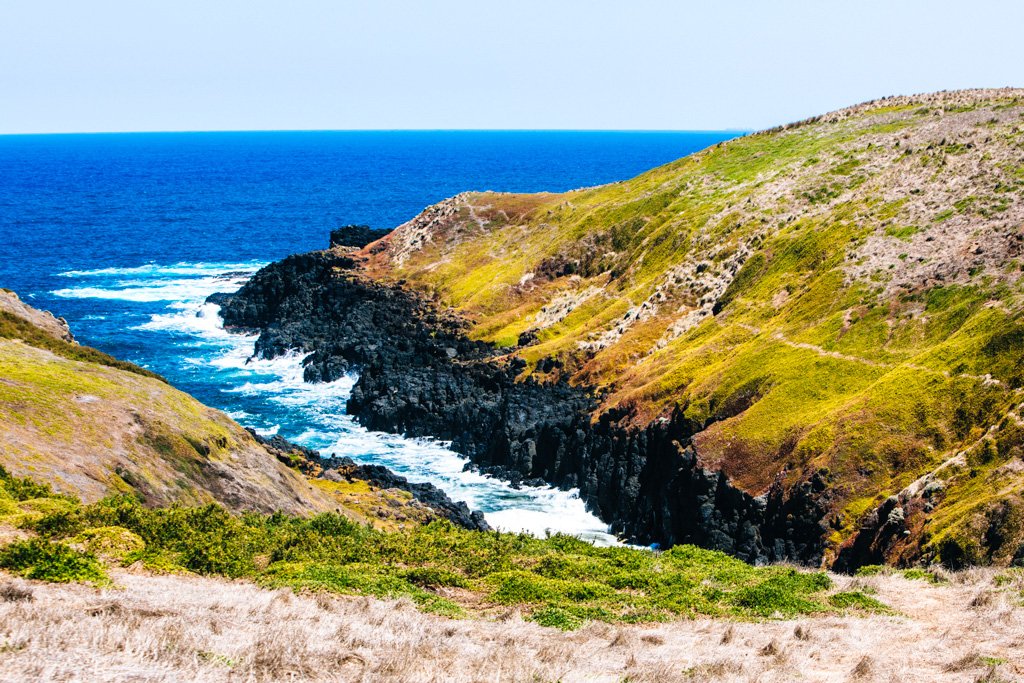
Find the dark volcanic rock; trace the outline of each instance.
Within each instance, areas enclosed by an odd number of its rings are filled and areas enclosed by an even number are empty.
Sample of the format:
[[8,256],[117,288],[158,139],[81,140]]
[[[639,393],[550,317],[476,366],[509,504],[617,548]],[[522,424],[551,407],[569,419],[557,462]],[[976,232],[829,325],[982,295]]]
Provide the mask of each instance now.
[[412,483],[405,478],[380,465],[361,465],[347,457],[323,457],[318,451],[295,444],[278,435],[268,438],[263,437],[250,428],[246,428],[248,432],[280,460],[290,466],[297,465],[305,474],[333,479],[362,480],[380,489],[399,489],[411,493],[415,499],[430,508],[439,516],[467,529],[485,531],[491,530],[480,511],[471,511],[465,503],[452,501],[446,493],[429,483]]
[[330,247],[344,247],[361,248],[383,237],[391,231],[387,229],[374,229],[364,225],[348,225],[337,228],[330,233]]
[[637,542],[662,544],[693,543],[757,562],[788,560],[813,564],[821,561],[824,482],[817,478],[785,491],[780,484],[759,498],[733,487],[723,474],[703,469],[689,443],[693,433],[708,425],[691,425],[680,412],[639,429],[627,425],[626,415],[606,413],[592,422],[596,401],[589,391],[560,382],[515,381],[523,361],[501,362],[494,348],[465,338],[463,324],[415,294],[359,277],[350,259],[328,252],[293,256],[265,268],[221,307],[227,326],[260,330],[257,352],[270,357],[293,347],[310,352],[305,360],[307,380],[331,380],[352,369],[360,373],[347,408],[368,429],[448,440],[482,470],[522,484],[541,480],[563,488],[578,487],[588,507],[620,534]]
[[237,293],[218,301],[226,328],[261,331],[254,350],[260,357],[271,358],[293,349],[311,352],[304,362],[307,381],[332,381],[353,368],[415,357],[430,357],[449,360],[453,352],[456,358],[477,358],[488,351],[485,345],[467,340],[462,333],[462,323],[454,318],[438,315],[432,306],[402,291],[363,280],[352,270],[355,264],[351,258],[331,252],[317,252],[288,257],[259,271]]
[[427,505],[454,523],[468,529],[486,531],[491,530],[480,511],[471,511],[464,502],[454,502],[441,490],[429,483],[411,483],[405,478],[380,465],[359,465],[347,457],[338,459],[337,466],[330,471],[336,471],[342,476],[366,481],[379,488],[394,488],[408,491],[417,500]]

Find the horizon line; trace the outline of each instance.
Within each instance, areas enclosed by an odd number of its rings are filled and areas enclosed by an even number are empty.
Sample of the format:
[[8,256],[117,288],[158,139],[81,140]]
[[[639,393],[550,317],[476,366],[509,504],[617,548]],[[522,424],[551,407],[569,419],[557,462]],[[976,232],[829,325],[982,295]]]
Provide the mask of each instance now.
[[757,129],[749,128],[693,129],[625,128],[347,128],[277,128],[255,129],[147,130],[104,131],[52,131],[30,132],[0,132],[0,137],[112,135],[183,134],[252,133],[370,133],[413,132],[549,132],[582,133],[723,133],[749,134]]

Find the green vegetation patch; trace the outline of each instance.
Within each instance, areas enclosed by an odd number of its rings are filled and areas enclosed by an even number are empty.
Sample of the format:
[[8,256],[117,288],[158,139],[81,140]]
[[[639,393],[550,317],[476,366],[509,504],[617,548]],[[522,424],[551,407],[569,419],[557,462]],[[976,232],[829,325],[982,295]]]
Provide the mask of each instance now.
[[119,360],[93,348],[67,342],[53,337],[24,319],[7,311],[0,311],[0,338],[17,339],[31,346],[49,351],[57,355],[71,360],[98,364],[167,382],[162,376],[126,361]]
[[[51,493],[27,502],[54,504],[24,525],[40,537],[7,546],[0,556],[0,566],[30,578],[55,581],[105,581],[101,561],[121,564],[139,562],[153,570],[248,578],[265,586],[410,599],[422,610],[454,617],[517,606],[542,625],[572,630],[589,621],[637,623],[700,615],[717,615],[749,619],[780,618],[849,608],[830,603],[831,582],[826,574],[783,567],[754,567],[722,553],[682,545],[663,552],[625,547],[598,547],[573,537],[558,534],[541,540],[528,535],[469,531],[441,521],[403,531],[387,532],[360,525],[339,514],[328,513],[306,518],[285,515],[233,514],[216,505],[148,509],[132,496],[114,496],[87,506]],[[45,494],[47,490],[10,476],[0,476],[0,493],[8,486],[24,495]]]
[[859,610],[868,612],[888,614],[893,612],[890,608],[880,601],[862,591],[846,591],[833,594],[829,598],[829,604],[838,609],[845,610]]
[[934,571],[926,568],[915,567],[904,569],[899,569],[882,565],[865,565],[857,569],[855,575],[861,577],[867,576],[890,575],[898,575],[910,580],[915,580],[924,581],[928,583],[937,584],[946,583],[945,579]]
[[12,475],[0,464],[0,488],[11,498],[16,501],[24,501],[32,499],[51,497],[55,495],[50,486],[44,483],[38,483],[28,478],[21,478]]
[[14,542],[0,549],[0,567],[16,573],[26,578],[54,582],[77,582],[104,583],[109,580],[95,555],[75,549],[64,543],[52,542],[45,539],[36,538],[27,540]]
[[886,227],[885,231],[887,235],[906,241],[910,240],[912,236],[920,232],[920,227],[912,225],[894,225]]
[[125,528],[114,526],[86,529],[73,539],[74,543],[82,547],[89,553],[112,561],[121,562],[131,555],[139,553],[145,548],[145,544],[141,537]]

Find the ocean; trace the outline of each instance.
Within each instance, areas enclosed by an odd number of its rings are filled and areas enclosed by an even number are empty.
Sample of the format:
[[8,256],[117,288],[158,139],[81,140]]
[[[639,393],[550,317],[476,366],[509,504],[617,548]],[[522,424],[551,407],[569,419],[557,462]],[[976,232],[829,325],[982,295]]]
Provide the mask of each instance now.
[[258,267],[289,254],[325,248],[331,228],[352,223],[394,228],[430,204],[464,190],[559,191],[621,180],[737,135],[729,132],[573,132],[395,131],[391,132],[247,132],[0,136],[0,287],[11,288],[32,305],[66,318],[79,341],[158,372],[178,387],[265,434],[278,434],[308,447],[386,466],[412,480],[432,482],[484,514],[493,527],[536,534],[561,531],[608,543],[607,527],[587,511],[575,492],[531,487],[516,490],[499,480],[463,471],[465,460],[436,441],[369,432],[345,414],[345,403],[356,377],[316,385],[304,383],[298,354],[267,361],[251,359],[254,338],[223,331],[215,307],[204,302],[209,293],[236,290]]

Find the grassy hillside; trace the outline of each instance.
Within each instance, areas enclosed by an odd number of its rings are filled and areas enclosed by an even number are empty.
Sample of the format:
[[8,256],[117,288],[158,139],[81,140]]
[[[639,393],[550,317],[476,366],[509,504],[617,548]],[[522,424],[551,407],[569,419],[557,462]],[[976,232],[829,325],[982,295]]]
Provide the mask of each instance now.
[[826,473],[832,491],[830,557],[854,535],[867,514],[893,495],[902,495],[908,540],[887,551],[892,559],[942,555],[973,561],[1009,562],[1024,539],[1024,470],[1019,406],[1024,398],[1024,279],[1024,90],[972,91],[886,99],[721,144],[621,183],[561,194],[466,193],[436,205],[364,251],[370,273],[428,291],[473,321],[472,336],[507,347],[539,378],[563,377],[604,391],[602,408],[625,407],[638,425],[679,408],[705,428],[694,439],[700,458],[752,493],[762,493],[779,477],[792,484],[816,472]]
[[389,528],[424,522],[436,516],[404,491],[384,491],[359,480],[306,478],[299,469],[288,466],[227,415],[204,405],[150,371],[73,342],[68,328],[51,315],[26,306],[9,290],[0,290],[0,465],[15,475],[28,476],[90,503],[112,494],[128,494],[152,505],[219,503],[233,510],[283,511],[298,514],[340,510],[351,519]]

